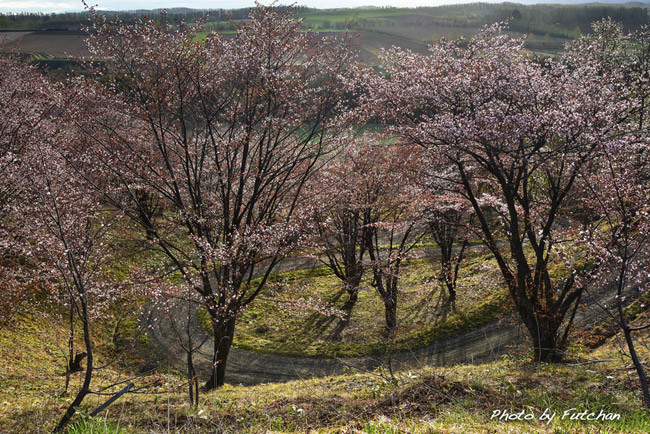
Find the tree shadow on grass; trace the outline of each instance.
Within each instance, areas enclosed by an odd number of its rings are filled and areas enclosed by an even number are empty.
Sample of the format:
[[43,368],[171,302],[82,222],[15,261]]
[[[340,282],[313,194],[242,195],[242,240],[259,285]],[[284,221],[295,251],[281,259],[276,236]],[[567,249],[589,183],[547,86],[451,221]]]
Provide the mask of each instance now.
[[[341,339],[341,334],[345,328],[349,325],[353,308],[356,303],[349,300],[340,308],[344,313],[343,318],[335,315],[324,315],[317,312],[312,314],[306,319],[302,328],[302,336],[313,340],[322,336],[330,327],[333,331],[327,335],[327,340],[336,341]],[[326,301],[331,305],[335,305],[347,291],[343,288]]]
[[445,322],[451,314],[458,313],[455,299],[451,299],[441,287],[436,290],[432,290],[419,301],[410,309],[408,314],[402,319],[405,321],[414,321],[419,318],[428,317],[433,311],[433,320],[430,326],[433,326]]
[[349,325],[353,308],[355,304],[355,302],[349,300],[343,305],[342,309],[345,313],[344,318],[338,318],[338,322],[328,337],[328,340],[333,341],[339,341],[342,339],[341,334],[345,329]]

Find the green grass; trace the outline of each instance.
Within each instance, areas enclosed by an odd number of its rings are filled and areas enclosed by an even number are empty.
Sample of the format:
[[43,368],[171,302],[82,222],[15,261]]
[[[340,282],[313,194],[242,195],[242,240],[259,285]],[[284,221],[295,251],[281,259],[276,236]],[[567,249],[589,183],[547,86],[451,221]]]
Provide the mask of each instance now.
[[[425,367],[396,373],[392,378],[382,369],[370,372],[244,387],[227,385],[216,391],[202,394],[197,410],[189,408],[185,395],[183,379],[173,374],[159,374],[157,383],[147,389],[149,394],[127,394],[96,418],[83,417],[106,397],[90,396],[69,428],[69,433],[133,433],[172,432],[203,433],[224,431],[242,433],[278,432],[447,433],[484,433],[489,432],[534,433],[642,433],[650,431],[650,415],[643,409],[636,389],[634,376],[629,376],[626,367],[630,362],[620,356],[613,340],[596,350],[572,355],[572,359],[583,363],[534,365],[527,356],[505,357],[498,361],[479,365],[459,365],[451,367]],[[16,329],[0,331],[0,428],[13,433],[38,433],[51,431],[72,395],[60,396],[62,384],[57,360],[44,349],[65,343],[45,322],[23,321]],[[560,415],[571,409],[620,413],[620,420],[594,422],[562,420]],[[523,411],[535,415],[535,420],[502,422],[489,419],[494,411],[505,409],[512,413]],[[97,372],[97,385],[133,374],[126,369],[121,373],[111,369]],[[647,348],[649,333],[640,337],[641,357],[646,361],[650,355]],[[538,418],[547,409],[559,414],[548,426]],[[25,363],[20,365],[20,372],[10,371],[17,355],[22,353]],[[78,373],[73,379],[73,388],[77,386],[82,374]],[[152,379],[137,379],[136,384],[141,385]],[[603,363],[584,363],[600,359]],[[13,347],[7,346],[7,339],[13,343]]]
[[[96,418],[84,417],[108,397],[92,395],[85,401],[68,432],[79,433],[219,432],[226,430],[239,433],[279,432],[446,433],[522,432],[633,433],[650,432],[650,415],[641,405],[635,372],[628,369],[630,361],[618,353],[618,335],[593,351],[574,346],[566,364],[532,364],[528,355],[504,356],[499,361],[478,365],[460,365],[449,367],[422,367],[389,375],[385,367],[369,372],[245,387],[228,385],[216,391],[202,394],[198,409],[191,409],[187,404],[184,379],[173,369],[136,379],[136,387],[145,386],[146,394],[126,394]],[[66,347],[67,334],[63,315],[61,323],[36,316],[20,316],[11,328],[0,330],[0,431],[15,433],[38,433],[50,431],[64,412],[81,382],[83,373],[73,374],[69,393],[62,394],[64,381],[62,352]],[[96,372],[93,382],[95,389],[138,374],[140,360],[127,359]],[[468,298],[470,285],[480,286],[493,267],[487,256],[477,254],[467,260],[463,285]],[[620,413],[620,420],[595,422],[562,420],[560,415],[571,409]],[[108,341],[110,325],[99,321],[94,329],[97,342],[97,365],[104,364],[114,356]],[[431,265],[424,260],[413,260],[405,271],[405,283],[416,293]],[[326,280],[331,278],[319,268],[275,275],[275,283]],[[502,422],[489,419],[494,410],[533,413],[535,420]],[[650,359],[650,329],[637,336],[637,347],[644,364]],[[649,314],[641,305],[647,300],[643,299],[628,306],[628,313],[636,318],[633,326],[648,321]],[[548,426],[538,418],[547,408],[559,415]],[[484,316],[471,310],[480,308],[481,302],[464,310],[464,321]],[[456,334],[459,324],[449,324],[449,331]],[[125,324],[126,335],[133,324]],[[336,286],[326,282],[321,287]]]
[[[597,347],[618,332],[618,325],[610,318],[607,319],[587,328],[586,332],[582,340],[585,345],[591,348]],[[628,305],[624,307],[625,316],[627,321],[632,324],[637,320],[644,324],[643,320],[650,321],[647,317],[648,307],[650,304],[650,292],[646,291]],[[618,314],[615,309],[615,306],[610,306],[610,310],[617,319]]]
[[[458,295],[456,302],[450,305],[446,292],[435,277],[439,269],[437,259],[415,259],[406,262],[400,275],[398,302],[398,328],[394,340],[388,341],[384,336],[384,305],[371,284],[372,275],[368,271],[362,281],[357,303],[350,309],[347,304],[348,295],[342,288],[341,282],[325,267],[273,274],[262,292],[241,315],[238,321],[234,344],[238,348],[269,353],[300,356],[357,356],[417,348],[464,332],[489,322],[503,313],[507,305],[504,288],[491,255],[475,254],[466,259],[459,272]],[[309,310],[298,302],[300,298],[320,307]],[[208,328],[207,315],[202,314],[204,323]]]
[[392,22],[391,17],[410,14],[414,12],[412,9],[403,9],[388,8],[384,9],[342,9],[334,10],[312,11],[306,13],[298,14],[298,18],[302,18],[305,26],[311,28],[315,29],[328,27],[333,24],[347,24],[353,26],[362,20],[374,24],[384,24]]
[[81,415],[74,424],[73,424],[66,430],[66,434],[119,434],[126,433],[126,431],[121,429],[120,428],[118,423],[112,421],[108,421],[106,417],[102,418],[98,417],[90,417],[85,415]]

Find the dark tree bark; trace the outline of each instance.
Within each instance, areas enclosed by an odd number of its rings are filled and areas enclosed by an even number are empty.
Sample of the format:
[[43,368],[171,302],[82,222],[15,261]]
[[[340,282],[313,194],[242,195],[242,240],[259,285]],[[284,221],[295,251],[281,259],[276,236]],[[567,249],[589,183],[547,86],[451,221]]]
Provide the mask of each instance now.
[[213,325],[213,337],[214,341],[213,362],[212,371],[209,379],[205,385],[206,389],[210,390],[224,385],[227,362],[228,355],[233,341],[235,328],[235,320],[233,317],[224,324],[217,324]]
[[627,324],[619,304],[619,313],[626,342],[636,371],[639,378],[641,389],[643,402],[646,408],[650,409],[650,390],[647,377],[645,373],[645,369],[638,357],[632,335],[632,329]]
[[[619,325],[623,332],[628,349],[635,369],[639,378],[642,396],[642,400],[646,408],[650,409],[650,389],[644,367],[640,360],[636,351],[632,332],[650,328],[650,324],[634,328],[630,327],[624,310],[623,301],[623,291],[626,281],[626,275],[628,271],[628,264],[631,258],[629,256],[626,248],[622,260],[619,277],[617,283],[617,310]],[[628,222],[626,221],[624,225],[624,231],[628,230]]]
[[71,373],[75,372],[79,372],[83,370],[84,369],[80,366],[83,360],[87,355],[87,353],[83,352],[81,353],[77,353],[74,358],[70,362],[69,366],[69,370]]
[[[286,13],[260,5],[232,39],[213,33],[204,45],[195,42],[199,26],[171,31],[148,19],[130,27],[121,22],[107,23],[98,18],[88,41],[91,50],[108,60],[100,67],[129,85],[126,92],[98,92],[104,100],[86,101],[82,91],[69,110],[77,110],[80,106],[90,113],[79,125],[92,143],[85,149],[96,166],[108,171],[112,180],[110,189],[98,184],[103,197],[144,229],[146,248],[158,250],[175,272],[179,272],[208,310],[213,328],[215,365],[206,387],[222,386],[237,315],[259,294],[270,272],[301,238],[302,222],[295,214],[306,181],[321,166],[321,157],[331,150],[333,139],[343,124],[339,119],[345,94],[340,77],[345,74],[352,55],[344,41],[320,38],[316,41],[301,31],[299,22]],[[121,26],[121,39],[115,44],[115,26]],[[255,280],[261,269],[264,278]]]
[[318,218],[319,242],[324,248],[326,258],[323,262],[343,283],[344,289],[348,294],[348,307],[353,307],[358,298],[359,286],[365,271],[363,260],[367,249],[367,244],[364,240],[364,226],[368,223],[364,220],[362,211],[355,209],[338,209],[331,214],[331,227],[325,227],[320,223],[326,218]]
[[[397,327],[398,282],[401,269],[402,259],[424,235],[424,230],[420,235],[415,235],[416,222],[414,220],[401,234],[395,234],[395,227],[389,231],[387,240],[388,246],[382,248],[379,241],[379,231],[373,227],[369,228],[366,238],[369,243],[368,249],[373,275],[372,285],[377,291],[384,304],[385,310],[385,336],[389,337],[395,334]],[[394,242],[400,243],[394,246]]]
[[[583,287],[576,287],[573,275],[558,283],[551,275],[549,262],[553,244],[551,232],[555,225],[565,200],[571,190],[582,164],[576,164],[571,168],[560,167],[560,173],[545,172],[549,186],[544,199],[548,201],[550,207],[539,223],[531,219],[535,201],[528,185],[533,183],[533,171],[528,167],[532,162],[522,161],[518,167],[505,168],[500,165],[498,148],[493,148],[486,143],[483,147],[494,154],[484,168],[495,178],[506,208],[500,215],[500,225],[491,224],[490,213],[495,210],[480,205],[476,196],[477,188],[471,181],[462,162],[456,162],[467,199],[471,204],[479,222],[484,242],[493,254],[506,283],[519,315],[528,332],[533,343],[535,360],[539,362],[556,362],[561,360],[568,330],[572,327],[573,315],[565,326],[563,335],[561,328],[570,309],[577,307],[583,291]],[[500,247],[496,237],[502,229],[507,235],[506,248]],[[532,251],[532,266],[525,251],[526,244]],[[590,154],[587,150],[578,163],[583,163]],[[535,147],[539,147],[546,142],[541,141]]]
[[187,351],[187,367],[188,389],[189,402],[191,407],[194,407],[198,405],[199,395],[198,382],[196,376],[196,372],[194,367],[193,358],[193,351]]
[[[437,176],[453,186],[451,190],[462,195],[478,219],[480,236],[495,258],[513,302],[534,343],[536,361],[557,361],[561,356],[566,332],[571,326],[571,313],[582,294],[582,286],[553,272],[553,263],[563,259],[560,249],[573,243],[564,234],[575,224],[568,205],[576,192],[575,181],[609,143],[616,143],[623,135],[622,129],[630,110],[618,102],[630,92],[608,77],[619,75],[596,72],[597,66],[580,52],[570,52],[559,61],[535,62],[522,50],[523,40],[498,34],[496,26],[477,35],[466,45],[445,42],[432,46],[433,56],[421,56],[396,50],[384,57],[384,75],[369,76],[367,89],[377,108],[373,114],[386,120],[389,128],[408,143],[426,148],[443,169]],[[569,275],[577,271],[569,264],[564,271]]]
[[76,409],[90,392],[90,387],[93,371],[93,352],[90,334],[90,328],[88,314],[88,307],[85,293],[80,296],[81,306],[81,314],[83,326],[84,338],[84,342],[86,353],[86,368],[83,383],[73,401],[68,407],[64,415],[56,427],[53,432],[60,432],[74,415],[76,413]]
[[396,285],[390,289],[392,290],[386,291],[387,295],[383,298],[385,309],[385,332],[387,336],[392,336],[395,332],[397,328],[397,290]]
[[440,264],[441,266],[440,279],[448,290],[450,302],[456,300],[456,287],[460,265],[463,259],[465,250],[469,243],[465,238],[462,243],[459,253],[455,257],[453,253],[454,246],[459,236],[461,221],[463,215],[461,211],[455,210],[439,211],[433,210],[432,214],[427,220],[429,232],[438,246],[440,254]]

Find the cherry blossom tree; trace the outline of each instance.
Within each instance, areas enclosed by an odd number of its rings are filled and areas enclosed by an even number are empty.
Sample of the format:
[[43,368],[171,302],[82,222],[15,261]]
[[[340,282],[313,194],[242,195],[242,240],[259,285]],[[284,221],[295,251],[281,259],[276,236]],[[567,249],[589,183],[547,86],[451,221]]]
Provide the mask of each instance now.
[[428,203],[427,198],[415,181],[417,164],[420,160],[418,153],[414,148],[379,142],[371,142],[360,147],[352,170],[361,180],[357,188],[362,193],[366,249],[368,253],[368,268],[372,270],[373,278],[371,285],[376,289],[385,306],[385,332],[388,337],[394,335],[397,327],[397,308],[399,291],[398,282],[403,262],[411,251],[424,235],[423,215]]
[[421,175],[419,181],[424,189],[428,192],[430,205],[425,212],[424,217],[427,227],[428,234],[437,245],[439,253],[440,272],[438,277],[449,293],[449,301],[454,302],[457,295],[456,291],[459,269],[464,257],[465,251],[469,244],[468,238],[471,233],[472,214],[471,207],[455,189],[458,184],[448,182],[449,177],[453,176],[447,168],[437,166],[434,162],[428,162],[420,171]]
[[[92,324],[121,290],[121,285],[115,282],[106,266],[113,258],[109,234],[115,219],[105,212],[101,204],[87,187],[83,180],[75,175],[58,149],[69,145],[74,139],[70,128],[62,126],[65,122],[54,113],[42,119],[30,139],[29,150],[24,155],[20,166],[15,168],[14,176],[23,179],[20,191],[21,200],[16,209],[24,223],[20,228],[20,239],[25,240],[23,247],[29,256],[37,258],[41,281],[48,284],[52,300],[59,299],[69,303],[70,313],[71,340],[73,339],[75,324],[80,323],[83,330],[85,365],[83,383],[55,429],[59,432],[74,415],[77,408],[88,394],[93,393],[91,385],[95,364],[95,357],[92,333]],[[56,85],[49,89],[51,96],[57,93]]]
[[371,270],[373,277],[372,284],[385,305],[385,327],[387,335],[393,335],[397,326],[398,281],[402,263],[409,252],[424,234],[424,210],[428,202],[415,181],[418,156],[414,149],[383,142],[381,135],[365,134],[357,137],[346,138],[341,153],[331,160],[311,181],[305,192],[310,200],[304,202],[310,211],[317,238],[312,241],[321,260],[343,283],[350,296],[350,304],[355,302],[362,276],[366,270]]
[[[112,78],[109,90],[90,85],[69,100],[68,112],[87,137],[85,156],[110,173],[113,179],[107,186],[97,186],[104,199],[140,225],[151,247],[155,247],[195,291],[210,315],[213,331],[213,369],[207,387],[223,385],[227,358],[232,343],[237,315],[259,294],[273,268],[302,238],[302,220],[296,213],[297,202],[306,181],[319,165],[319,157],[329,151],[331,140],[343,118],[344,88],[339,81],[352,57],[344,41],[320,37],[300,31],[300,21],[260,5],[231,37],[212,33],[202,40],[200,23],[172,31],[144,18],[131,27],[96,16],[88,44],[94,55],[105,60],[105,73]],[[159,212],[150,212],[153,199]]]
[[597,150],[618,133],[618,127],[628,115],[628,108],[621,98],[622,89],[593,62],[574,64],[569,61],[536,61],[523,51],[523,40],[501,33],[501,25],[494,25],[463,44],[445,41],[432,45],[428,57],[395,48],[381,55],[386,71],[386,76],[369,75],[364,79],[368,89],[367,102],[375,114],[395,125],[390,129],[408,142],[425,147],[455,170],[459,188],[475,213],[485,244],[494,255],[517,311],[532,339],[535,361],[559,361],[584,289],[576,284],[572,269],[564,276],[552,274],[550,267],[563,240],[562,232],[571,222],[566,209],[578,175]]
[[[29,313],[39,313],[57,321],[61,308],[69,308],[69,351],[66,362],[66,392],[72,369],[85,359],[84,381],[55,430],[60,431],[74,415],[77,408],[90,392],[93,374],[96,369],[91,325],[124,293],[124,284],[115,281],[107,266],[114,258],[109,232],[116,220],[97,200],[94,193],[68,162],[65,150],[73,147],[78,137],[58,107],[64,89],[63,84],[51,82],[35,70],[12,59],[0,59],[0,174],[3,180],[0,195],[0,246],[2,250],[3,312],[8,320],[19,304],[29,309]],[[75,328],[83,327],[83,353],[74,353]],[[31,297],[31,291],[38,291],[38,299],[48,306],[44,313],[36,299]]]
[[203,304],[195,290],[189,286],[175,282],[162,282],[158,281],[159,290],[155,302],[155,307],[164,314],[178,345],[185,354],[186,358],[186,369],[187,387],[190,406],[195,407],[199,405],[199,377],[194,361],[197,354],[210,337],[200,329],[198,311]]
[[628,129],[640,132],[648,129],[648,119],[650,108],[650,89],[648,85],[650,81],[650,26],[643,26],[639,30],[629,33],[625,32],[622,25],[608,18],[592,23],[593,33],[583,36],[572,42],[567,48],[567,61],[575,67],[585,62],[593,65],[602,74],[606,75],[612,85],[620,86],[624,91],[624,97],[631,105],[631,117],[627,119]]
[[336,277],[342,281],[345,289],[349,295],[349,307],[353,306],[357,299],[360,283],[365,271],[366,265],[364,259],[368,246],[370,215],[367,211],[368,205],[368,191],[364,188],[368,180],[363,169],[362,157],[368,146],[368,138],[357,139],[346,138],[341,153],[327,163],[311,180],[306,189],[304,205],[309,207],[314,229],[314,235],[311,243],[316,249],[316,255],[323,264],[332,270]]
[[630,300],[650,289],[650,275],[647,271],[650,266],[650,145],[647,134],[648,69],[650,65],[650,39],[647,28],[633,34],[624,34],[621,25],[606,19],[594,24],[594,34],[583,37],[573,43],[570,50],[576,60],[582,62],[596,62],[605,72],[619,71],[620,85],[628,89],[626,99],[631,105],[630,110],[632,115],[626,124],[626,134],[609,143],[581,176],[578,184],[582,191],[581,200],[586,212],[591,216],[580,235],[588,252],[591,265],[581,277],[590,285],[608,285],[613,281],[616,294],[614,308],[607,310],[623,333],[629,356],[638,375],[644,404],[650,408],[650,391],[644,366],[640,360],[635,347],[634,334],[650,327],[650,324],[635,324],[624,309]]
[[0,258],[0,274],[3,284],[3,291],[0,300],[0,328],[9,324],[14,315],[21,307],[33,300],[32,296],[36,289],[37,271],[36,261],[28,256],[26,241],[20,237],[21,229],[25,223],[18,208],[24,199],[25,177],[21,170],[32,149],[33,143],[41,138],[38,127],[51,110],[52,103],[48,102],[45,91],[48,85],[45,79],[33,69],[12,58],[1,58],[0,63],[0,180],[0,250],[3,254]]
[[[648,150],[650,145],[645,137],[634,144],[628,140],[609,146],[601,158],[598,166],[592,167],[592,171],[584,175],[582,183],[586,193],[584,201],[586,207],[596,217],[582,234],[594,265],[584,278],[593,285],[608,285],[613,279],[616,293],[615,312],[612,316],[623,333],[629,354],[640,380],[642,394],[645,405],[650,407],[650,391],[644,367],[636,351],[633,334],[642,330],[650,328],[650,324],[632,325],[624,308],[628,303],[629,298],[647,291],[650,286],[650,275],[647,271],[650,266],[650,162],[648,158]],[[632,293],[624,292],[629,285]]]

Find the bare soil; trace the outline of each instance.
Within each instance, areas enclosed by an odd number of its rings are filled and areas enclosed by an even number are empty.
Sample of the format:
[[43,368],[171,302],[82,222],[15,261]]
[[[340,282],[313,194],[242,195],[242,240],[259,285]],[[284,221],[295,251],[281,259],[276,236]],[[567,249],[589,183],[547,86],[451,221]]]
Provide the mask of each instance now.
[[49,57],[64,58],[77,58],[91,55],[84,44],[85,33],[78,31],[40,31],[36,32],[4,32],[0,33],[0,51],[7,52],[11,52],[15,51],[19,52],[36,53]]

